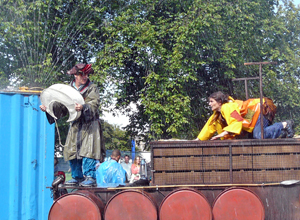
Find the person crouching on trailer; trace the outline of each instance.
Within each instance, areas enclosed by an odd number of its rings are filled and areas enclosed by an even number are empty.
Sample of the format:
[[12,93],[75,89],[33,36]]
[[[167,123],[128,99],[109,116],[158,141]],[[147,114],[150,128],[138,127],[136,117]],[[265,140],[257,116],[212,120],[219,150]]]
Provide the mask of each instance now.
[[[242,130],[242,123],[243,119],[241,115],[240,116],[240,111],[237,103],[233,102],[229,102],[229,96],[224,94],[221,92],[215,92],[209,96],[209,105],[213,112],[212,116],[210,117],[198,136],[196,140],[206,140],[227,139],[233,139],[235,136],[240,134]],[[213,136],[217,131],[218,135]]]
[[[260,99],[250,99],[246,101],[235,100],[222,92],[218,91],[209,96],[209,104],[214,114],[209,119],[195,140],[201,140],[232,139],[236,137],[242,133],[242,130],[253,134],[253,138],[259,139],[261,138],[260,113]],[[294,136],[293,123],[291,119],[284,122],[279,122],[271,125],[276,112],[276,107],[271,99],[264,98],[263,112],[264,118],[264,138],[271,139],[288,137],[290,138]],[[217,131],[218,135],[212,137]]]

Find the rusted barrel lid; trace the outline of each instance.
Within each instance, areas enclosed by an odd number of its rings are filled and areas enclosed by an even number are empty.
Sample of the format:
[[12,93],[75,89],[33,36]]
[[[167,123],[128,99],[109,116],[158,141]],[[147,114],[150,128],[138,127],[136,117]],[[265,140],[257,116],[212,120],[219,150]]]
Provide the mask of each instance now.
[[102,201],[94,194],[88,191],[82,190],[67,194],[66,194],[57,199],[53,204],[51,208],[48,216],[48,220],[88,220],[102,220],[102,214],[104,209],[104,205]]
[[159,219],[162,220],[171,220],[169,219],[176,220],[189,220],[193,219],[208,220],[212,220],[212,212],[211,207],[204,195],[202,195],[198,190],[192,189],[183,188],[179,189],[173,191],[165,197],[161,204],[159,211]]
[[110,199],[106,205],[105,209],[104,220],[117,220],[121,219],[132,220],[140,219],[147,220],[157,220],[157,206],[152,197],[147,193],[143,191],[135,190],[125,190],[116,194]]
[[233,220],[231,219],[240,220],[265,220],[265,212],[264,207],[261,201],[257,195],[253,192],[247,189],[243,188],[231,188],[224,191],[215,199],[213,206],[213,214],[214,220]]

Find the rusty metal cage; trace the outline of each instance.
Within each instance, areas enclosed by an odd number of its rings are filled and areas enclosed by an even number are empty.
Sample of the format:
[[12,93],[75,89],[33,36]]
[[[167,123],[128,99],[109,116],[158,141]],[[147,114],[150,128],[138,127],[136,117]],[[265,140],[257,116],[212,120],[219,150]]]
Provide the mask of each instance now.
[[207,184],[230,183],[266,183],[275,182],[292,179],[298,179],[300,172],[300,140],[296,139],[257,140],[248,140],[214,141],[158,141],[150,143],[152,156],[152,184],[156,185],[187,184]]

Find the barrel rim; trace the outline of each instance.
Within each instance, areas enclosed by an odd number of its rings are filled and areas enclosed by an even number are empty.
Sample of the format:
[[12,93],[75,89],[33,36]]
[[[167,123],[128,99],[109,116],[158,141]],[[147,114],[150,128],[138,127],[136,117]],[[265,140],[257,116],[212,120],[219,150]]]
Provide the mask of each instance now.
[[73,195],[77,195],[82,196],[86,198],[92,202],[99,210],[100,214],[100,218],[103,219],[104,209],[104,204],[98,196],[97,196],[93,193],[87,190],[78,190],[73,192],[65,194],[56,199],[53,203],[49,211],[48,216],[48,220],[50,217],[51,211],[56,203],[61,199],[62,199],[67,196]]
[[262,212],[263,216],[262,215],[262,220],[265,219],[265,210],[264,205],[262,201],[258,195],[253,191],[247,188],[243,187],[232,187],[228,188],[221,192],[215,199],[212,204],[212,212],[213,214],[213,210],[215,205],[217,201],[223,194],[229,192],[227,191],[238,190],[242,190],[250,192],[250,193],[256,197],[260,204],[262,208]]

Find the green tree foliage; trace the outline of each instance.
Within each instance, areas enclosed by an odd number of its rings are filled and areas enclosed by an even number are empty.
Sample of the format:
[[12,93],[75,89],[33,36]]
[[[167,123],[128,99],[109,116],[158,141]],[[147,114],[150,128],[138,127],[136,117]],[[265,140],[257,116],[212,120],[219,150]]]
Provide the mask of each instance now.
[[129,135],[128,135],[126,131],[122,130],[119,126],[110,124],[108,122],[104,121],[103,126],[103,133],[105,144],[106,149],[110,150],[117,149],[121,150],[122,151],[131,151],[131,139]]
[[[95,69],[97,74],[90,76],[100,87],[103,104],[110,104],[114,93],[117,100],[117,109],[130,116],[130,124],[125,128],[131,136],[143,136],[146,141],[163,138],[181,138],[190,139],[195,137],[206,121],[211,112],[207,104],[207,97],[214,91],[221,90],[238,99],[245,99],[244,86],[243,82],[232,82],[233,78],[258,77],[258,66],[245,66],[244,62],[276,61],[277,65],[263,65],[263,75],[264,95],[274,99],[278,107],[277,121],[292,118],[300,123],[297,113],[300,101],[299,94],[299,9],[293,5],[292,1],[284,0],[280,7],[278,0],[171,0],[167,1],[157,0],[145,0],[133,1],[123,0],[101,1],[38,0],[30,1],[8,0],[0,2],[0,77],[2,86],[14,80],[28,86],[47,86],[55,82],[64,82],[68,79],[63,73],[77,62],[88,62],[96,57]],[[248,82],[250,97],[259,97],[259,83],[256,79]],[[131,109],[132,103],[136,105],[135,110]]]
[[284,4],[278,8],[275,19],[270,23],[268,31],[273,34],[274,38],[266,43],[270,44],[270,48],[268,56],[273,60],[275,60],[279,63],[273,71],[269,70],[264,78],[264,85],[270,85],[266,87],[266,91],[276,102],[278,109],[277,120],[282,121],[290,118],[294,119],[297,126],[297,131],[300,132],[300,126],[299,109],[300,105],[299,86],[300,81],[299,80],[300,73],[299,69],[300,63],[300,50],[299,52],[300,44],[299,40],[300,32],[300,8],[295,6],[291,1],[283,1]]
[[[280,82],[280,78],[276,78],[276,73],[280,74],[283,62],[281,57],[275,57],[274,51],[283,54],[290,49],[292,54],[295,49],[281,46],[278,33],[283,34],[288,24],[278,15],[282,12],[275,13],[276,1],[255,0],[251,1],[246,0],[234,1],[223,0],[167,1],[156,1],[142,0],[134,2],[128,7],[106,27],[105,32],[107,36],[104,49],[99,52],[97,63],[101,68],[102,73],[110,75],[116,81],[117,89],[118,107],[126,113],[130,112],[130,103],[136,103],[138,111],[131,113],[131,124],[126,128],[134,134],[147,133],[149,138],[194,138],[207,119],[210,111],[207,105],[207,97],[216,90],[221,90],[241,99],[245,98],[244,89],[237,83],[232,82],[233,78],[258,76],[258,66],[244,66],[244,62],[279,61],[280,65],[275,67],[270,65],[262,69],[265,75],[264,84],[265,95],[274,98],[276,93],[272,88]],[[249,83],[250,96],[259,97],[259,85],[256,81]],[[275,74],[275,78],[268,77]],[[280,30],[276,29],[279,24]],[[269,83],[270,79],[275,82]]]
[[[69,69],[77,62],[89,62],[96,52],[101,49],[101,28],[105,17],[111,17],[109,12],[112,6],[116,8],[117,2],[113,1],[110,5],[104,4],[100,1],[92,1],[84,0],[80,1],[58,0],[41,0],[29,1],[9,0],[0,2],[0,72],[4,73],[7,79],[16,79],[22,85],[31,86],[48,86],[56,82],[61,82],[68,79],[65,74],[61,74]],[[100,84],[102,78],[98,77]]]

